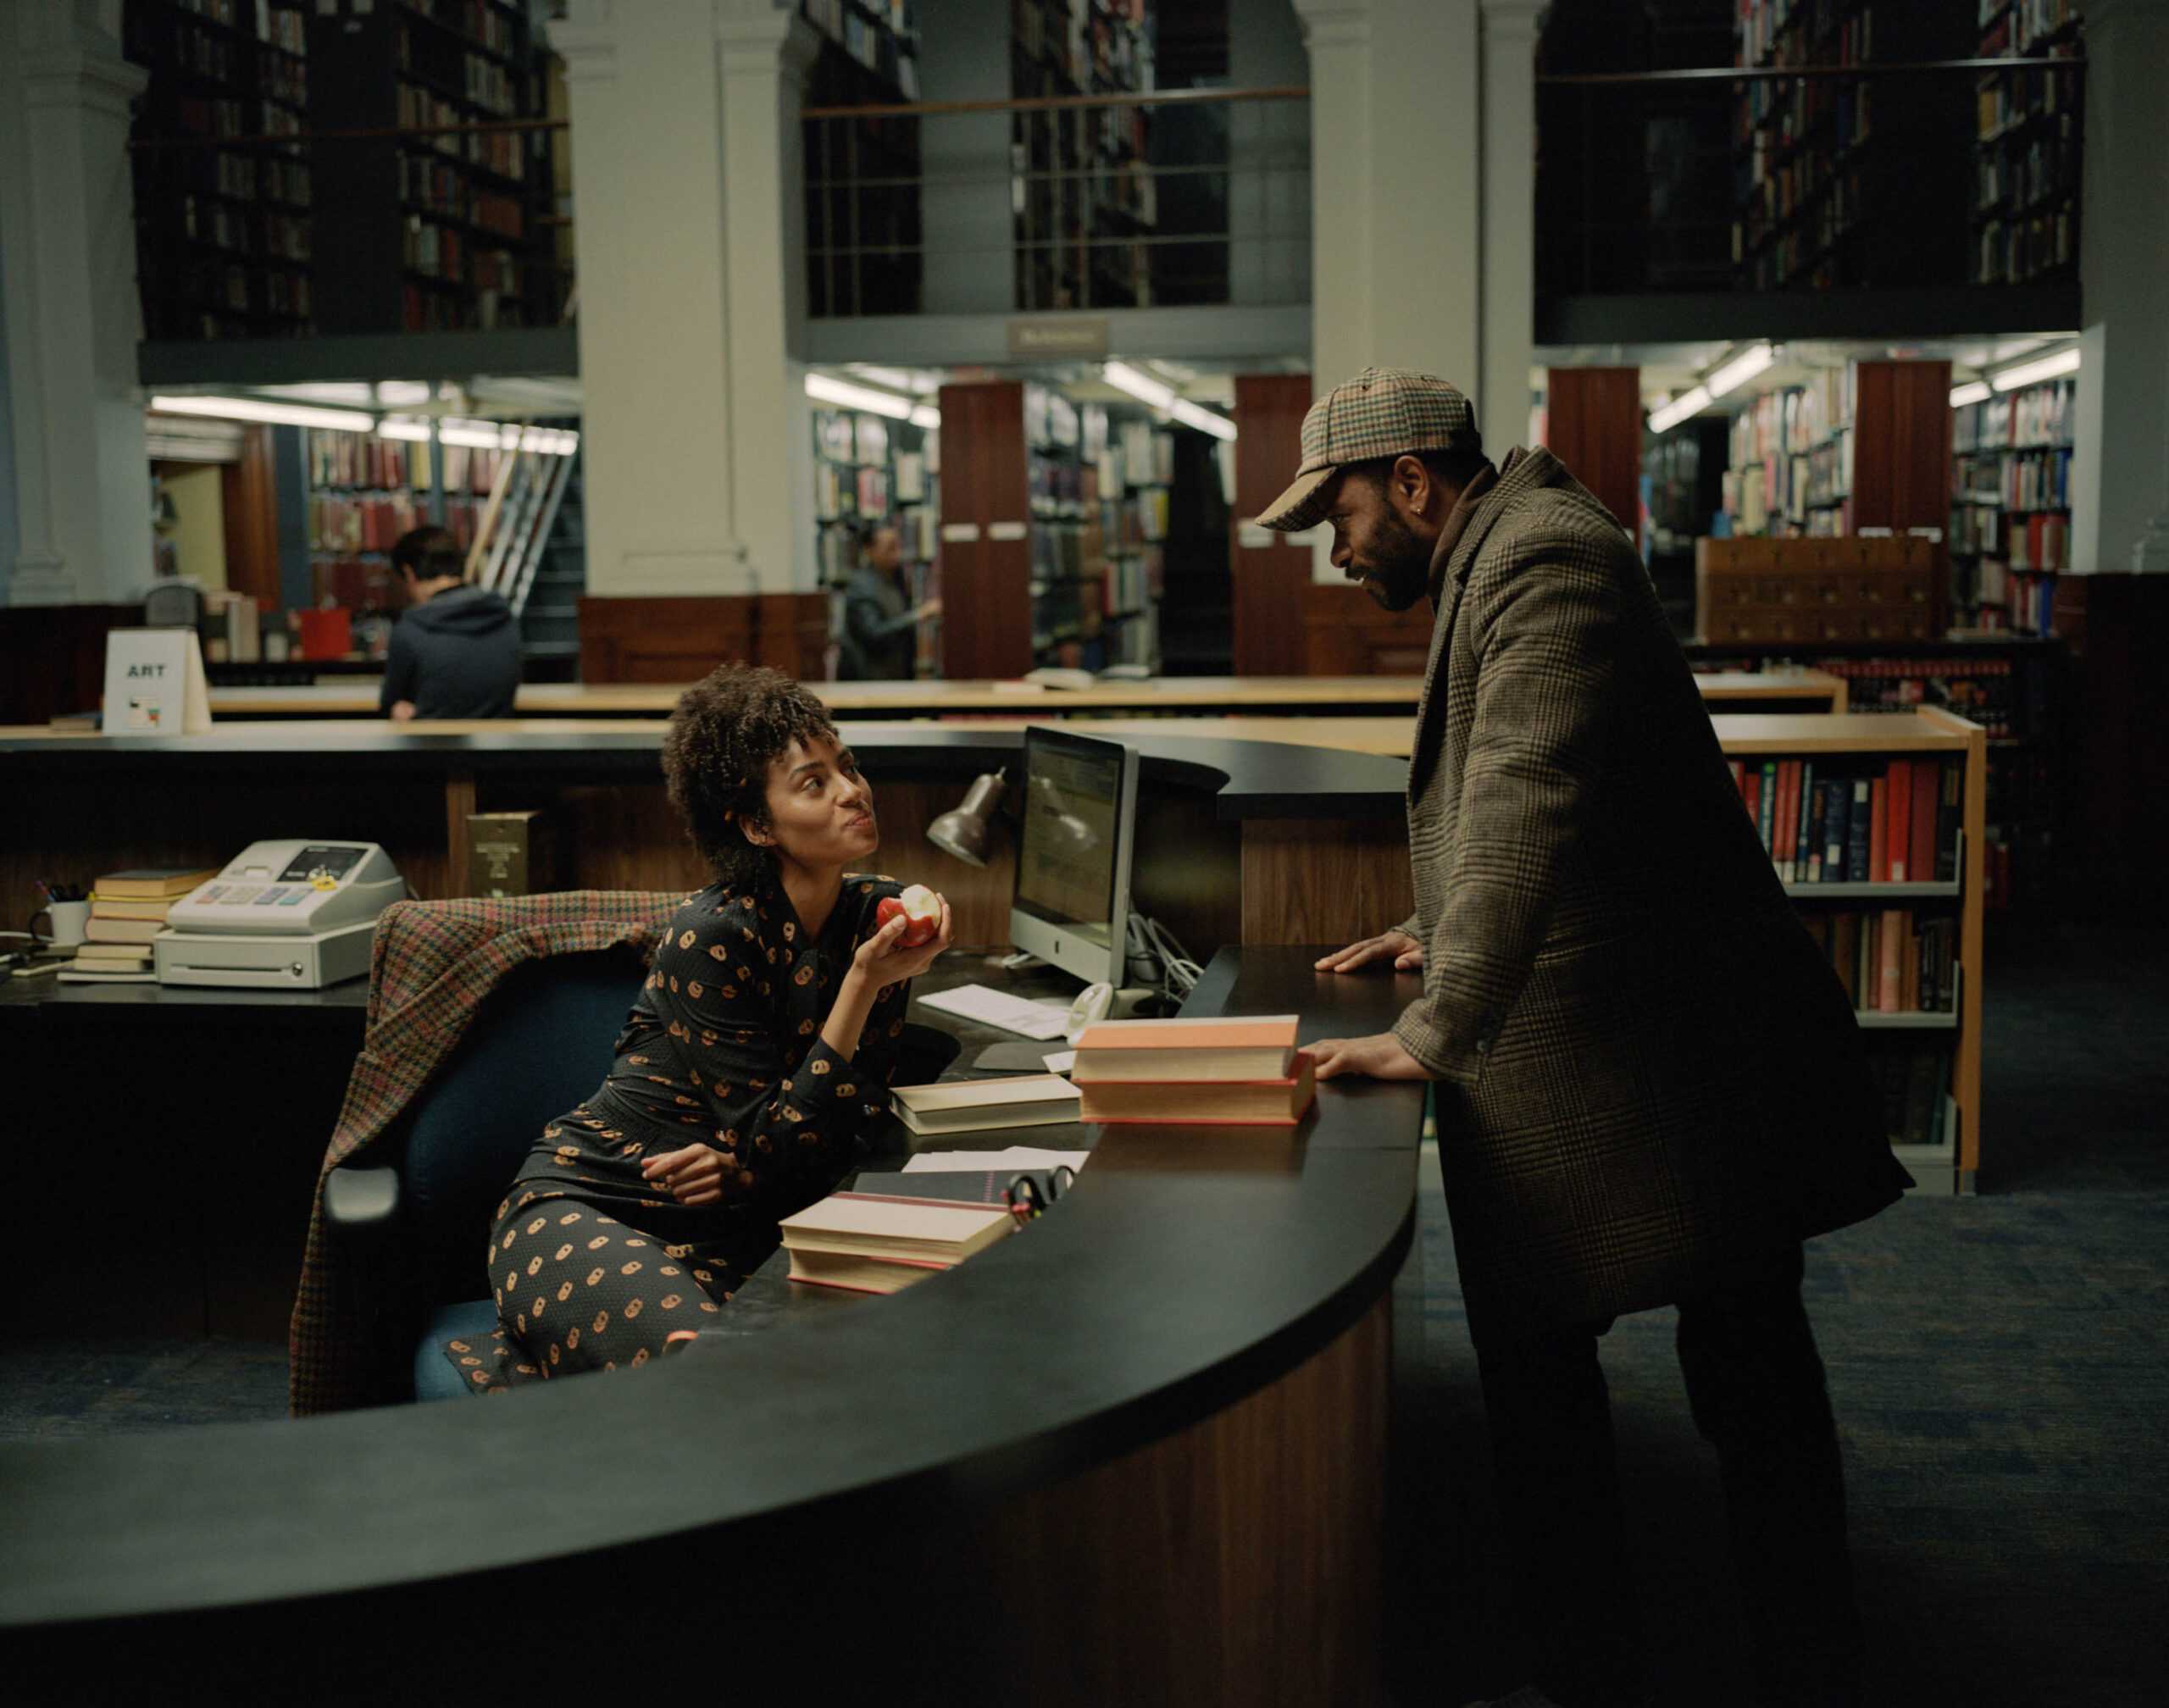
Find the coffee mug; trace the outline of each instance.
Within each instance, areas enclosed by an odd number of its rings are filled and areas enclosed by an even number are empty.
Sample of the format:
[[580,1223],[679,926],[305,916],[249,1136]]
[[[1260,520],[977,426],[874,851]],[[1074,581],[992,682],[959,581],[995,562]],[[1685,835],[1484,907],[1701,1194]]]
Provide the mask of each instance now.
[[50,931],[40,940],[57,946],[80,946],[86,940],[86,927],[92,904],[88,900],[52,902],[31,918],[29,929],[34,936],[37,936],[37,918],[47,918]]

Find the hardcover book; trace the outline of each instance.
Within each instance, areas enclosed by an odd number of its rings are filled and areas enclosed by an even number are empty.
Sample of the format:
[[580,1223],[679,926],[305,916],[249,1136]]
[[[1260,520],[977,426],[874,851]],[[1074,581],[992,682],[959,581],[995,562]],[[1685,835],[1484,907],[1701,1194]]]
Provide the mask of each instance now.
[[1294,1125],[1313,1100],[1312,1060],[1307,1053],[1297,1052],[1294,1072],[1285,1078],[1264,1080],[1101,1080],[1080,1086],[1080,1119],[1105,1123],[1148,1123]]
[[919,1134],[951,1133],[1025,1125],[1073,1122],[1079,1118],[1077,1089],[1060,1075],[1046,1073],[979,1080],[949,1081],[935,1084],[892,1087],[890,1094],[896,1113],[907,1128]]
[[1115,1080],[1158,1081],[1227,1081],[1285,1080],[1294,1071],[1298,1017],[1287,1014],[1241,1018],[1176,1018],[1099,1022],[1085,1029],[1078,1039],[1072,1076],[1079,1085]]

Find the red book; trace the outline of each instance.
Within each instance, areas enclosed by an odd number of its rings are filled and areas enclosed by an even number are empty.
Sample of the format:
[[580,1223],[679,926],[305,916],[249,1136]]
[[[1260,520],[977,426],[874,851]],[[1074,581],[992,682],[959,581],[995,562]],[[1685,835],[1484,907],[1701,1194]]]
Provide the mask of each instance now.
[[1795,876],[1793,852],[1797,835],[1800,761],[1794,759],[1779,760],[1773,849],[1781,879],[1790,883]]
[[1886,829],[1888,810],[1888,784],[1885,777],[1877,776],[1872,779],[1871,792],[1868,881],[1878,883],[1889,880]]
[[1886,816],[1888,880],[1895,884],[1908,881],[1907,857],[1910,846],[1910,790],[1911,770],[1909,762],[1894,759],[1887,767],[1887,788]]
[[1912,760],[1910,798],[1913,805],[1907,868],[1914,882],[1933,882],[1937,873],[1938,808],[1940,799],[1942,779],[1940,764],[1934,757]]
[[1759,836],[1759,801],[1761,778],[1759,768],[1745,768],[1740,780],[1744,804],[1751,824],[1757,825]]

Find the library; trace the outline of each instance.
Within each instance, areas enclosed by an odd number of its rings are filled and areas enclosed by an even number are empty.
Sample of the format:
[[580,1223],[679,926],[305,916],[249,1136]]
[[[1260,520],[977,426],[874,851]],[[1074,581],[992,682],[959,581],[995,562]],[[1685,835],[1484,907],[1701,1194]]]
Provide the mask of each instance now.
[[[0,0],[0,1051],[21,1167],[0,1224],[0,1653],[33,1700],[60,1696],[89,1644],[145,1639],[214,1688],[403,1689],[700,1549],[734,1562],[727,1611],[641,1644],[561,1639],[552,1683],[997,1703],[2149,1702],[2169,1633],[2169,1489],[2157,1460],[2169,1162],[2168,743],[2145,687],[2169,628],[2169,0]],[[1864,1688],[1780,1671],[1767,1599],[1705,1365],[1709,1278],[1629,1284],[1683,1156],[1747,1194],[1846,1074],[1911,1186],[1886,1208],[1788,1221],[1835,1428]],[[1547,1196],[1617,1245],[1571,1324],[1602,1356],[1605,1672],[1577,1671],[1589,1620],[1516,1588],[1535,1556],[1488,1273]],[[1587,552],[1626,566],[1644,651],[1517,702],[1501,498],[1562,464]],[[1096,1102],[1059,1078],[1088,1026],[1294,1016],[1300,1054],[1244,1071],[1163,1034]],[[1555,762],[1595,817],[1556,847],[1472,857],[1493,800],[1532,838]],[[525,1304],[508,1181],[569,1230]],[[1392,528],[1447,556],[1402,609],[1383,595]],[[1634,1099],[1694,1131],[1584,1160]],[[1784,1052],[1827,1022],[1848,1065],[1810,1085]],[[1411,1077],[1327,1069],[1334,1048],[1385,1039]],[[1290,516],[1290,480],[1345,468],[1326,520]],[[946,902],[878,953],[896,885]],[[509,711],[474,698],[480,648],[519,670]],[[1462,745],[1511,715],[1529,770]],[[1437,431],[1372,445],[1366,397]],[[1745,1206],[1696,1250],[1771,1248]],[[569,1259],[578,1216],[637,1250]],[[1566,756],[1559,701],[1608,695]],[[707,943],[740,884],[776,897]],[[1343,976],[1322,961],[1375,939],[1394,951]],[[840,807],[774,810],[788,774]],[[813,1599],[878,1561],[879,1594]],[[1458,846],[1457,903],[1423,862]]]

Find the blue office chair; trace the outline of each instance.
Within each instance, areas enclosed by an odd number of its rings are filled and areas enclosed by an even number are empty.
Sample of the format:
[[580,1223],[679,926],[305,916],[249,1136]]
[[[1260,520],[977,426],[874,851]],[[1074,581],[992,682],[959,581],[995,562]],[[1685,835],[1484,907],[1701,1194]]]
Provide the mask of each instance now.
[[[592,1094],[609,1072],[614,1042],[646,974],[638,954],[625,947],[534,960],[513,969],[482,1004],[453,1053],[371,1154],[391,1159],[377,1166],[341,1165],[325,1178],[325,1215],[341,1260],[360,1267],[374,1355],[383,1361],[386,1392],[403,1391],[408,1370],[418,1400],[473,1393],[441,1350],[445,1339],[486,1337],[497,1323],[483,1259],[491,1220],[514,1172],[549,1122]],[[936,1079],[958,1053],[958,1041],[945,1031],[907,1023],[896,1083],[926,1083]]]
[[488,1334],[497,1319],[487,1292],[483,1254],[491,1217],[516,1169],[547,1124],[596,1091],[611,1068],[613,1045],[647,971],[636,952],[623,948],[533,960],[513,969],[483,1003],[451,1056],[372,1154],[391,1159],[382,1166],[335,1167],[325,1182],[325,1216],[344,1258],[363,1266],[377,1354],[391,1363],[410,1361],[416,1398],[441,1398],[469,1391],[439,1348],[445,1339]]

